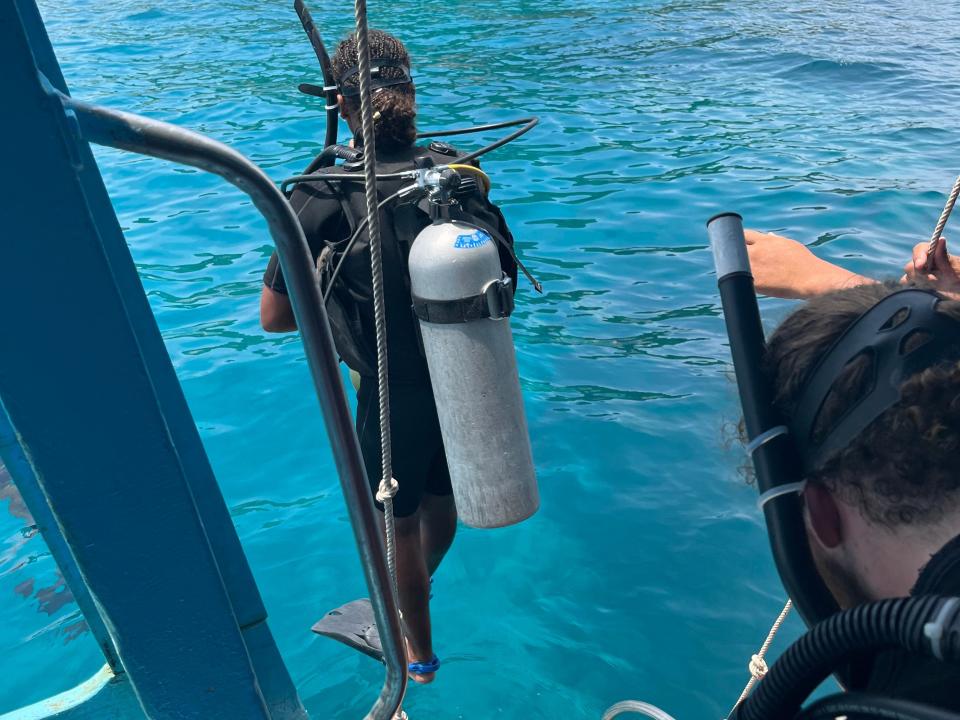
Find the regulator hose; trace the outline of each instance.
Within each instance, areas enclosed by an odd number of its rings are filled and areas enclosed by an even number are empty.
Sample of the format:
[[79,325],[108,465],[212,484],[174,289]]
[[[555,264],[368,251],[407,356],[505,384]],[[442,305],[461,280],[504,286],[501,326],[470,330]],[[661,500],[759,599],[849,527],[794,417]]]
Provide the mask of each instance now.
[[415,136],[419,139],[430,137],[440,137],[460,135],[477,133],[511,127],[527,123],[533,118],[521,118],[489,124],[480,125],[463,128],[458,128],[428,131],[418,131]]
[[289,198],[291,192],[291,186],[303,181],[303,177],[318,180],[323,179],[323,175],[315,171],[331,166],[338,159],[354,162],[359,154],[356,150],[336,144],[327,146],[310,164],[301,175],[290,177],[281,182],[280,191]]
[[832,720],[844,716],[852,720],[943,720],[959,720],[960,716],[951,712],[920,703],[860,693],[844,693],[825,698],[813,704],[799,715],[796,720]]
[[[539,123],[539,117],[531,116],[533,117],[524,118],[499,124],[502,127],[507,127],[523,123],[523,126],[500,139],[466,155],[457,158],[456,163],[467,164],[478,158],[509,143],[530,131]],[[475,129],[468,129],[467,132],[473,132],[478,131]]]
[[[418,137],[441,136],[471,133],[524,125],[500,139],[466,155],[455,158],[455,163],[461,165],[467,164],[479,157],[501,147],[525,134],[539,123],[538,117],[528,117],[487,125],[425,133],[418,133]],[[339,155],[328,147],[316,157],[302,174],[283,179],[280,189],[285,193],[294,185],[299,183],[319,180],[330,181],[362,181],[364,177],[340,173],[316,173],[320,169],[332,165]],[[377,180],[387,180],[408,177],[409,173],[392,173],[388,174],[377,174]]]
[[857,654],[899,648],[912,653],[948,662],[960,662],[960,598],[930,595],[879,601],[840,612],[815,626],[788,649],[770,669],[751,694],[731,717],[737,720],[771,720],[794,717],[809,694],[839,666]]

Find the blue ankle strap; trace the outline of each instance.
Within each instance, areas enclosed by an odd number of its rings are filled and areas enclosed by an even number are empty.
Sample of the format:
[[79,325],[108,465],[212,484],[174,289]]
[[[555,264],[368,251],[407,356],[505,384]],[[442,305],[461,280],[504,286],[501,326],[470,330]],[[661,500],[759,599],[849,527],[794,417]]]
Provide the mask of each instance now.
[[415,661],[408,664],[408,670],[410,673],[420,675],[434,673],[439,670],[441,663],[440,659],[435,654],[434,657],[428,662]]

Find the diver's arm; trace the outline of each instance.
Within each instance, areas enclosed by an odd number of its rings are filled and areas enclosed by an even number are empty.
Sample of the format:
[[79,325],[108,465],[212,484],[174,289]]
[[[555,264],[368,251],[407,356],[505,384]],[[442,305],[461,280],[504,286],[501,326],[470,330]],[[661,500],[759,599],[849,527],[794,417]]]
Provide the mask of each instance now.
[[265,285],[262,289],[260,304],[260,322],[264,331],[277,333],[295,331],[297,327],[291,304],[287,295],[276,291]]
[[759,293],[775,297],[800,299],[876,281],[847,270],[817,257],[804,244],[782,236],[750,230],[745,232],[750,263],[756,289]]
[[[304,232],[314,263],[325,245],[323,239],[339,229],[339,225],[343,219],[341,205],[334,195],[313,186],[297,186],[291,195],[290,204],[296,213]],[[280,265],[278,253],[273,251],[264,274],[260,303],[260,322],[263,329],[268,332],[279,333],[297,331],[297,326]]]

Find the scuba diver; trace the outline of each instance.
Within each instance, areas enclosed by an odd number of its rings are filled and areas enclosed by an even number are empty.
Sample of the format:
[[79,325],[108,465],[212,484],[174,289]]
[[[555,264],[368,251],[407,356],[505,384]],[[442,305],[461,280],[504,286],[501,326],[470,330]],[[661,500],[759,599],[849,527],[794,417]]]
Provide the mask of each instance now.
[[[434,396],[415,315],[411,310],[411,289],[408,262],[411,244],[432,219],[417,203],[400,201],[382,207],[381,220],[393,470],[400,489],[394,499],[397,583],[412,678],[419,683],[431,683],[440,663],[434,652],[429,607],[431,579],[454,540],[458,517]],[[342,359],[358,377],[356,428],[372,492],[376,494],[382,469],[381,438],[378,410],[377,359],[369,242],[363,229],[366,213],[362,167],[361,119],[357,37],[353,34],[341,42],[331,60],[340,114],[354,135],[353,148],[335,147],[347,164],[319,170],[321,176],[299,181],[290,196],[318,267],[334,340]],[[438,142],[417,146],[415,86],[410,73],[410,56],[401,41],[384,31],[368,31],[373,74],[371,87],[380,200],[396,195],[404,180],[389,175],[422,167],[456,163],[461,154],[448,144]],[[503,270],[516,288],[517,266],[512,251],[513,239],[500,210],[488,200],[480,184],[463,182],[455,193],[461,216],[502,242],[498,249]],[[260,307],[261,326],[268,332],[290,332],[297,328],[275,252],[265,272]],[[323,172],[356,172],[356,182],[323,181]]]
[[[928,595],[960,596],[960,303],[926,289],[906,289],[895,283],[874,283],[816,297],[790,315],[769,338],[766,356],[776,406],[789,427],[802,427],[810,439],[801,493],[806,531],[815,566],[842,610],[886,598]],[[960,712],[960,667],[898,651],[882,652],[869,659],[852,687]],[[884,344],[884,334],[898,332],[899,348]]]
[[[711,218],[708,228],[742,409],[744,426],[774,558],[785,587],[811,630],[781,656],[730,717],[739,720],[772,720],[776,718],[957,718],[960,708],[960,528],[960,299],[925,282],[865,282],[850,288],[817,295],[786,318],[768,340],[764,338],[748,252],[751,240],[735,212]],[[832,672],[849,692],[824,698],[805,708],[801,704]]]

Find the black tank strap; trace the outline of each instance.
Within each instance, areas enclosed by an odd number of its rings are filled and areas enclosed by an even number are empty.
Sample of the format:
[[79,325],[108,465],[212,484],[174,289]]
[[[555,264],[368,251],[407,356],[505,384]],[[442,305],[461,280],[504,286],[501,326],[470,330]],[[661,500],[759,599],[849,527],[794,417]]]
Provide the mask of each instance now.
[[413,241],[424,227],[429,224],[429,216],[422,211],[415,202],[405,202],[396,205],[388,210],[393,225],[394,235],[399,249],[404,271],[404,278],[408,288],[410,283],[409,275],[408,260]]
[[326,181],[331,188],[340,205],[346,219],[348,227],[348,233],[345,239],[349,239],[353,234],[358,226],[358,221],[345,192],[340,188],[334,186],[338,184]]
[[434,324],[457,324],[479,319],[501,319],[511,316],[515,306],[511,279],[504,276],[501,280],[490,282],[479,295],[452,300],[428,300],[415,295],[412,296],[414,314],[422,321]]

